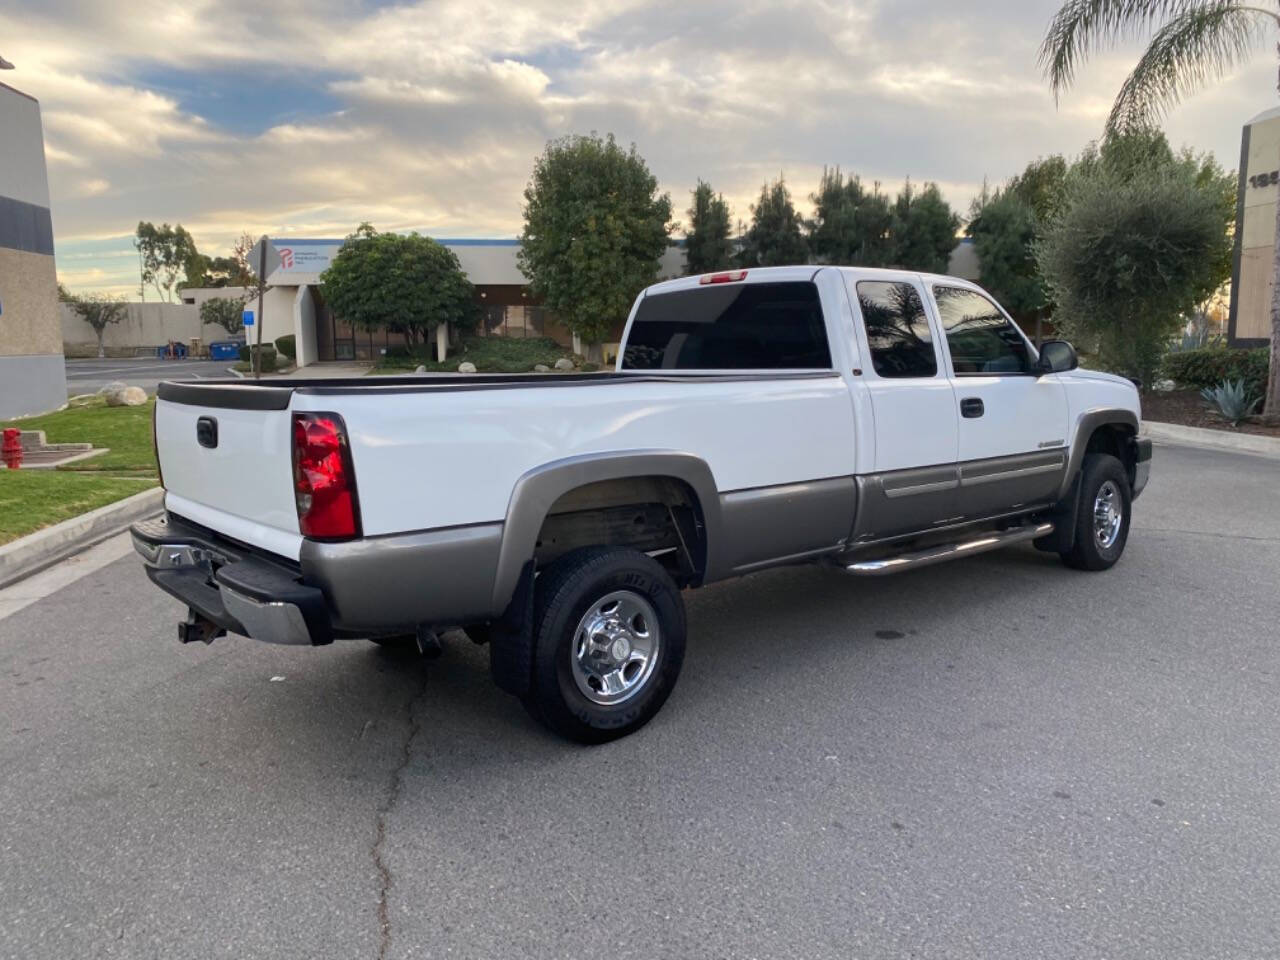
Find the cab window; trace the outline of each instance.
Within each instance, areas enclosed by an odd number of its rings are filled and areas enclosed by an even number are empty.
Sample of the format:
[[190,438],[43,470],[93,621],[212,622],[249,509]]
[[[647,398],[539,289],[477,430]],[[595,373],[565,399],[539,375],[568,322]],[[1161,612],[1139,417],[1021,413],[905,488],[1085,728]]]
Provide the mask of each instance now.
[[856,286],[858,300],[868,341],[874,372],[882,378],[931,378],[937,375],[937,361],[929,324],[920,295],[915,285],[909,282],[859,281]]
[[1025,340],[1018,329],[989,298],[975,291],[959,287],[936,285],[933,291],[953,368],[957,376],[1021,374],[1031,371],[1031,357]]
[[622,360],[622,370],[831,369],[831,356],[816,284],[808,281],[715,285],[645,296],[640,302],[629,333]]

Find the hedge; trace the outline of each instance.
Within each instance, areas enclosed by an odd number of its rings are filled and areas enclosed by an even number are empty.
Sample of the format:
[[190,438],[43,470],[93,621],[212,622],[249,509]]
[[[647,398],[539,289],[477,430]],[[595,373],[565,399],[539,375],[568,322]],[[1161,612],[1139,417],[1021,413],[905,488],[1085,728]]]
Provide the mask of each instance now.
[[[262,354],[260,366],[261,372],[275,372],[277,365],[277,352],[275,347],[268,344],[261,347]],[[250,363],[253,352],[259,348],[246,345],[239,348],[239,357],[242,362]]]
[[1264,391],[1269,363],[1269,348],[1237,349],[1222,347],[1210,347],[1170,353],[1166,356],[1163,366],[1164,376],[1183,386],[1196,388],[1215,387],[1225,380],[1244,379],[1247,388],[1260,395]]
[[274,341],[276,349],[280,354],[286,357],[291,361],[296,359],[296,335],[288,335],[278,338]]

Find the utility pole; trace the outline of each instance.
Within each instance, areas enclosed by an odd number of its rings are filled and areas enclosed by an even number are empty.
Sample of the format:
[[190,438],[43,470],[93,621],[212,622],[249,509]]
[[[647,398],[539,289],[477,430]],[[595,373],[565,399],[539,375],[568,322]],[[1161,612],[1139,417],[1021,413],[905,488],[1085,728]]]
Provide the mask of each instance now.
[[267,243],[265,235],[259,249],[258,279],[258,298],[256,324],[256,336],[257,344],[253,351],[252,362],[254,380],[260,379],[261,371],[261,347],[263,320],[263,309],[265,282],[266,249]]

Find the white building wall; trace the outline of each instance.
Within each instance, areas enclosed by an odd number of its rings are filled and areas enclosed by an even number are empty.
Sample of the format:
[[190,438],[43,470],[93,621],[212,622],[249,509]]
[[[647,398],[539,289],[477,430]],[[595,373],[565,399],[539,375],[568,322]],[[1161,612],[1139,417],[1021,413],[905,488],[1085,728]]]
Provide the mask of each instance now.
[[316,362],[318,358],[318,350],[316,340],[316,321],[315,301],[310,284],[299,287],[294,306],[294,322],[297,354],[296,363],[300,367]]

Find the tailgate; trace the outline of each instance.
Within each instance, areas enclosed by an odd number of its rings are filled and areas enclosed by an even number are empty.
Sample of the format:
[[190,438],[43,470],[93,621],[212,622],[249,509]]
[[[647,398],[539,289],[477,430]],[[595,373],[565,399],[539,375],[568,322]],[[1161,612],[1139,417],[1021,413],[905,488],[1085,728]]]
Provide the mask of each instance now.
[[166,507],[173,512],[231,538],[297,560],[301,544],[292,477],[290,389],[243,384],[163,384],[159,388],[156,409],[156,443],[166,494]]

